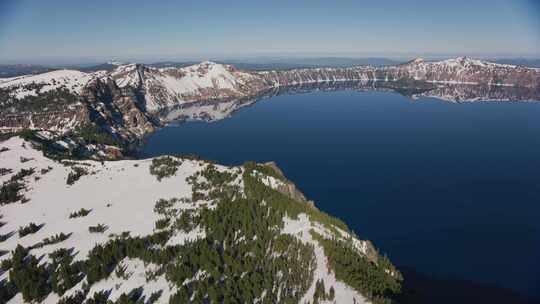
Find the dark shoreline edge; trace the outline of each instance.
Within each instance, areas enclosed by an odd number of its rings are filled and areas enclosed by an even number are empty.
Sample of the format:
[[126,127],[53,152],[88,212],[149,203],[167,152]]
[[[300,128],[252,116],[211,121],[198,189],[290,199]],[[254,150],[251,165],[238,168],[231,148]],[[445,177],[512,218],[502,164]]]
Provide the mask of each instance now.
[[398,303],[407,304],[437,303],[440,304],[453,304],[458,303],[467,304],[471,303],[510,304],[536,304],[540,303],[540,297],[523,294],[511,289],[464,279],[439,277],[425,274],[417,271],[409,267],[400,267],[400,265],[396,265],[403,275],[402,293],[398,299]]

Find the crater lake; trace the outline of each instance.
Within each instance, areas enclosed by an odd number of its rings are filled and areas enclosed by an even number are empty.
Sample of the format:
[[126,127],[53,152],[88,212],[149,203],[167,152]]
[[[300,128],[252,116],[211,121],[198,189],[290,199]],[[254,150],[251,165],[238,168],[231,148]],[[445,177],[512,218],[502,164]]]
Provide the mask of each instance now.
[[328,92],[313,91],[302,94],[286,94],[238,105],[205,104],[205,108],[192,109],[192,115],[161,129],[148,138],[141,153],[143,157],[180,153],[192,154],[233,166],[249,160],[260,162],[274,161],[290,180],[294,182],[318,208],[342,219],[363,239],[369,239],[401,269],[410,269],[426,275],[505,288],[532,297],[539,297],[540,273],[540,103],[479,101],[457,103],[429,97],[410,98],[394,92],[340,90]]

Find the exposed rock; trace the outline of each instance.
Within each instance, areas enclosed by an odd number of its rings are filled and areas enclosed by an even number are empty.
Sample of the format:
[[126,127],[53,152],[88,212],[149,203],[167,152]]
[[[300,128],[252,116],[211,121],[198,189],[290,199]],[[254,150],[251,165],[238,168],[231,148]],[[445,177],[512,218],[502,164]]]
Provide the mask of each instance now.
[[277,187],[278,191],[299,202],[307,204],[314,208],[316,208],[313,201],[307,199],[303,193],[298,189],[294,183],[287,179],[281,170],[274,161],[262,164],[269,167],[275,172],[280,175],[280,177],[284,183]]

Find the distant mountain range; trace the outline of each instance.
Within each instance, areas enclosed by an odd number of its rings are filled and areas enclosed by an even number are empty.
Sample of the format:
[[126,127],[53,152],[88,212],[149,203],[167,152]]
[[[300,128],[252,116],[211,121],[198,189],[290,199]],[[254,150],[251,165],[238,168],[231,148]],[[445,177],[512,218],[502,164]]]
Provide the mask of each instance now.
[[37,74],[46,72],[58,69],[57,67],[51,67],[42,65],[26,64],[0,64],[0,78],[13,77],[30,74]]
[[[218,63],[233,65],[239,69],[252,70],[280,70],[304,68],[335,67],[347,67],[361,65],[373,65],[378,66],[403,64],[403,61],[381,57],[350,58],[344,57],[314,57],[312,58],[293,58],[275,59],[267,58],[244,60],[239,59],[229,60],[217,60]],[[92,72],[102,70],[112,71],[120,62],[106,62],[106,63],[86,65],[48,65],[26,64],[0,64],[0,78],[13,77],[31,74],[36,74],[59,69],[73,69],[85,72]],[[487,61],[503,64],[519,65],[527,67],[540,68],[540,59],[516,58],[498,58]],[[158,68],[171,67],[184,67],[199,63],[196,61],[156,61],[145,65]]]
[[[374,88],[395,90],[408,95],[422,95],[457,101],[485,99],[506,101],[513,98],[529,100],[539,99],[540,69],[478,60],[465,57],[460,57],[439,61],[428,61],[418,58],[402,64],[386,65],[359,65],[348,67],[302,68],[263,70],[240,69],[232,65],[206,61],[198,64],[181,64],[165,63],[152,65],[111,63],[80,70],[65,69],[8,78],[0,78],[0,126],[5,132],[29,128],[51,130],[62,133],[71,132],[83,126],[93,125],[122,143],[135,143],[170,119],[171,115],[160,115],[170,109],[185,109],[185,105],[193,105],[252,99],[296,86],[301,88],[334,85],[338,83],[358,82],[357,89]],[[455,85],[465,85],[476,88],[456,90]],[[511,93],[503,92],[494,88],[509,88]],[[492,89],[478,90],[476,86],[486,86]],[[484,92],[476,97],[475,92]],[[181,117],[183,113],[177,113],[176,117]]]

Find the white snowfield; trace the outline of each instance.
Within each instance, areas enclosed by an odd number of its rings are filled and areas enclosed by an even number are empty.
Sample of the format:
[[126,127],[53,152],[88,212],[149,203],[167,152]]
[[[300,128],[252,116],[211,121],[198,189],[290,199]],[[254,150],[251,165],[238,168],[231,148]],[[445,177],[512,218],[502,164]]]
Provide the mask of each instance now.
[[[151,160],[104,162],[85,161],[80,163],[92,173],[81,178],[71,186],[66,184],[67,175],[71,171],[70,167],[47,158],[39,151],[32,148],[31,144],[19,138],[12,138],[0,144],[0,146],[10,149],[0,153],[0,167],[13,169],[13,173],[0,177],[1,184],[22,169],[36,168],[36,173],[25,179],[28,190],[25,195],[29,202],[8,204],[0,207],[1,221],[6,223],[0,229],[1,234],[12,233],[11,237],[1,243],[1,250],[12,251],[17,245],[30,246],[59,233],[71,234],[68,239],[59,243],[32,249],[31,253],[37,257],[44,257],[43,263],[50,253],[59,248],[75,248],[75,260],[83,260],[96,244],[105,243],[110,239],[110,234],[120,234],[128,230],[131,236],[144,236],[154,233],[154,223],[159,217],[153,210],[156,200],[163,198],[179,198],[191,195],[191,188],[184,179],[204,167],[204,162],[184,160],[175,176],[158,182],[155,177],[149,174],[149,167]],[[141,260],[127,260],[123,263],[133,275],[126,281],[120,281],[112,275],[106,280],[93,285],[91,292],[108,289],[117,286],[109,299],[114,300],[122,294],[144,285],[144,293],[148,298],[153,291],[163,290],[162,302],[167,302],[173,290],[163,276],[150,281],[145,281],[145,273],[152,265],[144,266]],[[196,229],[184,235],[173,236],[169,242],[178,244],[205,236],[203,231]],[[38,232],[20,238],[17,232],[20,227],[30,223],[45,224]],[[69,219],[69,215],[83,208],[92,210],[87,216]],[[103,224],[109,228],[103,233],[90,233],[87,227]],[[52,292],[42,303],[56,303],[59,297]],[[9,303],[22,303],[22,297],[19,293]],[[72,288],[71,293],[78,291],[82,284]],[[39,170],[53,168],[47,173],[41,174]],[[7,271],[0,276],[1,281],[9,275]],[[21,156],[31,160],[21,163]],[[5,254],[0,259],[9,258],[11,254]],[[191,204],[185,208],[194,208]]]
[[159,70],[164,74],[172,70],[174,74],[180,74],[184,76],[178,78],[171,76],[164,78],[167,88],[179,94],[183,94],[197,91],[202,88],[211,88],[215,87],[223,89],[228,89],[235,90],[239,84],[243,84],[248,80],[253,77],[251,74],[233,70],[232,66],[220,64],[208,61],[206,61],[201,63],[183,68],[175,69],[165,68]]
[[[129,232],[131,236],[145,236],[155,233],[155,222],[161,217],[153,211],[156,201],[162,199],[191,197],[192,189],[186,178],[205,168],[208,164],[203,161],[183,159],[175,175],[158,181],[148,170],[152,159],[97,162],[93,161],[77,161],[69,164],[51,160],[32,147],[30,143],[17,136],[0,143],[0,168],[10,168],[12,172],[0,177],[0,183],[7,181],[20,170],[34,168],[36,172],[24,178],[26,203],[21,201],[0,206],[1,222],[0,235],[11,235],[0,244],[2,250],[10,252],[0,256],[0,260],[8,259],[18,244],[27,247],[60,233],[70,234],[68,239],[58,243],[31,249],[30,253],[41,259],[41,263],[47,262],[49,253],[61,248],[73,248],[76,260],[86,260],[89,251],[98,244],[103,244],[124,232]],[[316,258],[315,278],[301,304],[313,298],[317,279],[322,279],[327,287],[333,286],[335,290],[335,303],[364,303],[368,300],[343,282],[338,281],[330,268],[322,247],[312,237],[309,231],[313,229],[321,235],[330,237],[333,233],[319,223],[310,221],[307,215],[301,214],[296,221],[285,217],[282,233],[294,236],[303,242],[314,245]],[[92,285],[89,295],[102,290],[112,291],[108,299],[113,301],[123,294],[143,286],[143,296],[149,298],[152,293],[162,290],[158,303],[167,303],[170,296],[176,292],[176,287],[166,280],[164,274],[153,278],[146,276],[157,266],[137,259],[126,258],[116,267],[124,267],[129,276],[119,278],[115,271],[107,278]],[[189,232],[178,232],[170,238],[166,245],[180,244],[205,237],[204,228],[197,227]],[[84,167],[91,173],[83,176],[72,185],[66,183],[67,176],[73,170],[71,166]],[[18,229],[32,222],[43,226],[36,232],[19,238]],[[181,202],[179,208],[196,209],[207,203],[212,208],[212,202],[199,201],[194,204]],[[262,181],[273,189],[282,186],[282,182],[269,176]],[[90,233],[88,227],[103,224],[108,228],[104,233]],[[92,211],[84,217],[70,218],[70,214],[83,208]],[[41,303],[58,303],[59,295],[51,293]],[[361,253],[366,254],[366,241],[355,240],[355,245]],[[71,295],[82,289],[85,278],[64,295]],[[238,172],[238,168],[217,165],[217,169],[223,171]],[[18,293],[9,303],[23,303],[22,295]],[[344,240],[350,238],[348,233],[335,227]],[[0,281],[8,278],[9,272],[0,274]],[[234,181],[243,190],[242,178]]]
[[[133,161],[128,160],[109,162],[85,161],[78,166],[86,168],[91,173],[83,176],[71,186],[66,183],[67,175],[73,170],[68,166],[44,157],[41,152],[32,148],[31,144],[19,138],[12,138],[0,144],[10,150],[0,153],[0,167],[11,168],[13,173],[0,177],[0,183],[6,181],[21,169],[35,168],[37,172],[25,179],[28,191],[24,195],[30,202],[8,204],[1,207],[2,221],[7,222],[1,229],[2,233],[16,232],[18,228],[32,222],[45,225],[36,233],[19,238],[17,233],[2,243],[2,250],[13,250],[17,245],[30,246],[58,233],[74,233],[67,240],[58,244],[50,245],[31,251],[37,256],[49,253],[61,247],[73,247],[77,249],[76,259],[85,259],[89,250],[99,243],[103,243],[109,240],[108,234],[119,234],[128,230],[132,236],[144,236],[154,233],[154,223],[159,217],[153,210],[156,201],[162,198],[179,198],[191,195],[191,188],[184,179],[204,167],[204,162],[184,160],[176,176],[158,181],[149,172],[150,159]],[[90,233],[87,227],[103,224],[108,227],[105,233]],[[83,208],[91,210],[88,216],[70,219],[69,215]],[[41,174],[40,169],[53,168],[47,173]],[[20,157],[31,159],[21,164]]]

